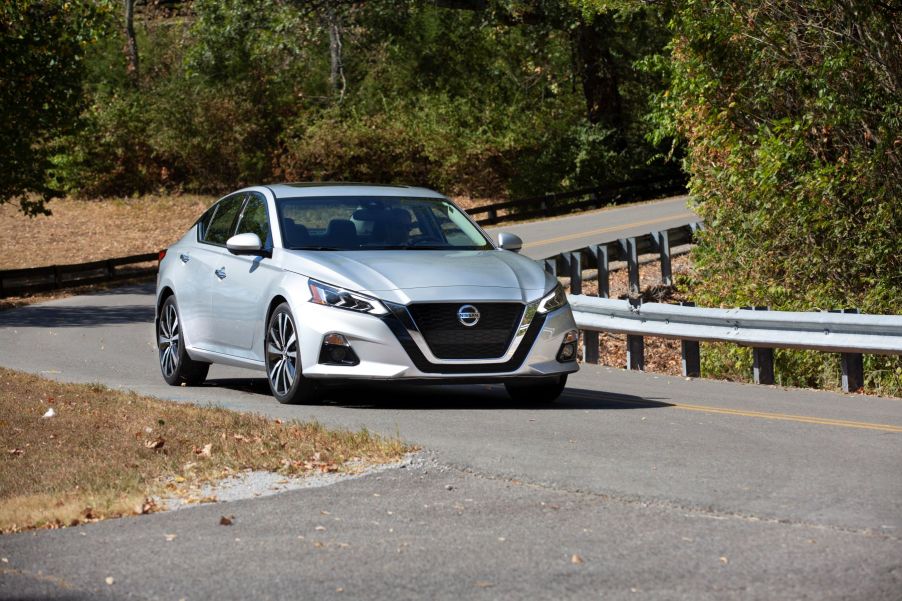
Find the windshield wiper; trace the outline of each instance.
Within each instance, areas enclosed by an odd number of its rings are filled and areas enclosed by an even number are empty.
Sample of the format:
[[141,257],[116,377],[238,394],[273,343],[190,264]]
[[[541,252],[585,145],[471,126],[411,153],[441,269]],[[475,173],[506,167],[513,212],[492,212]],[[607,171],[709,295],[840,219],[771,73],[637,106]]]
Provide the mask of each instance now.
[[329,246],[304,246],[300,247],[290,247],[289,250],[315,250],[330,251],[351,250],[337,247]]

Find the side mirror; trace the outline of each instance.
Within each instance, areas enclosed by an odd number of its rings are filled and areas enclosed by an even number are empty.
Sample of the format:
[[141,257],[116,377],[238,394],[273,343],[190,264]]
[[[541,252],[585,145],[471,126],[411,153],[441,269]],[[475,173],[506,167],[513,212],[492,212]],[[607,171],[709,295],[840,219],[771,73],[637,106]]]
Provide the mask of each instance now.
[[246,254],[259,255],[263,254],[263,245],[258,235],[250,232],[240,234],[233,236],[227,240],[226,245],[227,249],[232,253],[237,255]]
[[521,238],[514,234],[504,232],[498,233],[498,246],[503,249],[515,252],[519,252],[522,247],[522,242]]

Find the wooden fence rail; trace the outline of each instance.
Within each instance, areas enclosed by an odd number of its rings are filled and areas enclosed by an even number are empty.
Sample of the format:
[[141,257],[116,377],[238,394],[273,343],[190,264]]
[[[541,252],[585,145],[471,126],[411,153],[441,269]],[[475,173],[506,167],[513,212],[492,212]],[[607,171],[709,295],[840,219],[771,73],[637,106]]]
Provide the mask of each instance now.
[[[669,195],[685,193],[687,181],[683,178],[658,178],[629,182],[611,187],[602,188],[596,187],[539,196],[470,208],[466,211],[481,225],[492,225],[504,222],[555,216],[617,204],[623,204],[663,197]],[[484,213],[485,217],[476,218]]]
[[158,261],[159,253],[148,253],[123,257],[77,264],[17,269],[0,271],[0,298],[29,293],[40,292],[153,275],[157,273],[157,265],[140,267],[141,264]]

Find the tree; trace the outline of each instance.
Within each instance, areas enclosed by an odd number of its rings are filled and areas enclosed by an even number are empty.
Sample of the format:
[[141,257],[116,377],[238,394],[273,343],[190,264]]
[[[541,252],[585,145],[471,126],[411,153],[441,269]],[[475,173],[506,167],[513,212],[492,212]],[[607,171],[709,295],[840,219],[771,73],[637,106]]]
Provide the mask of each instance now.
[[103,27],[108,9],[107,5],[86,0],[82,2],[66,2],[62,0],[8,0],[0,5],[0,114],[4,115],[0,123],[0,204],[18,199],[22,211],[29,215],[48,214],[45,203],[60,192],[48,184],[46,175],[50,164],[49,144],[54,138],[73,130],[84,103],[82,92],[85,53]]
[[139,79],[139,54],[133,21],[134,15],[135,0],[124,0],[124,31],[126,40],[125,51],[127,63],[127,72],[132,83],[136,85]]
[[[695,288],[696,300],[703,304],[762,305],[791,310],[829,309],[855,306],[868,313],[902,313],[902,149],[902,10],[899,5],[866,0],[693,0],[679,4],[673,26],[671,90],[665,100],[671,115],[667,121],[688,143],[687,167],[697,208],[707,225],[694,256],[698,277]],[[801,370],[804,383],[815,383],[821,358]]]

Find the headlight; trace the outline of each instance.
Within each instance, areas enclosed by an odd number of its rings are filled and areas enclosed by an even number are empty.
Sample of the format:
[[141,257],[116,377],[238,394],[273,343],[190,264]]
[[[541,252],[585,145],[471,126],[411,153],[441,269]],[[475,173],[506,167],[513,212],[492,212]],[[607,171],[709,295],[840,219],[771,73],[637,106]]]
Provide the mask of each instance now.
[[567,298],[562,286],[558,283],[553,290],[539,301],[538,312],[543,314],[560,308],[568,304]]
[[376,299],[310,279],[308,283],[312,298],[309,302],[352,311],[377,315],[384,315],[388,312],[384,305]]

